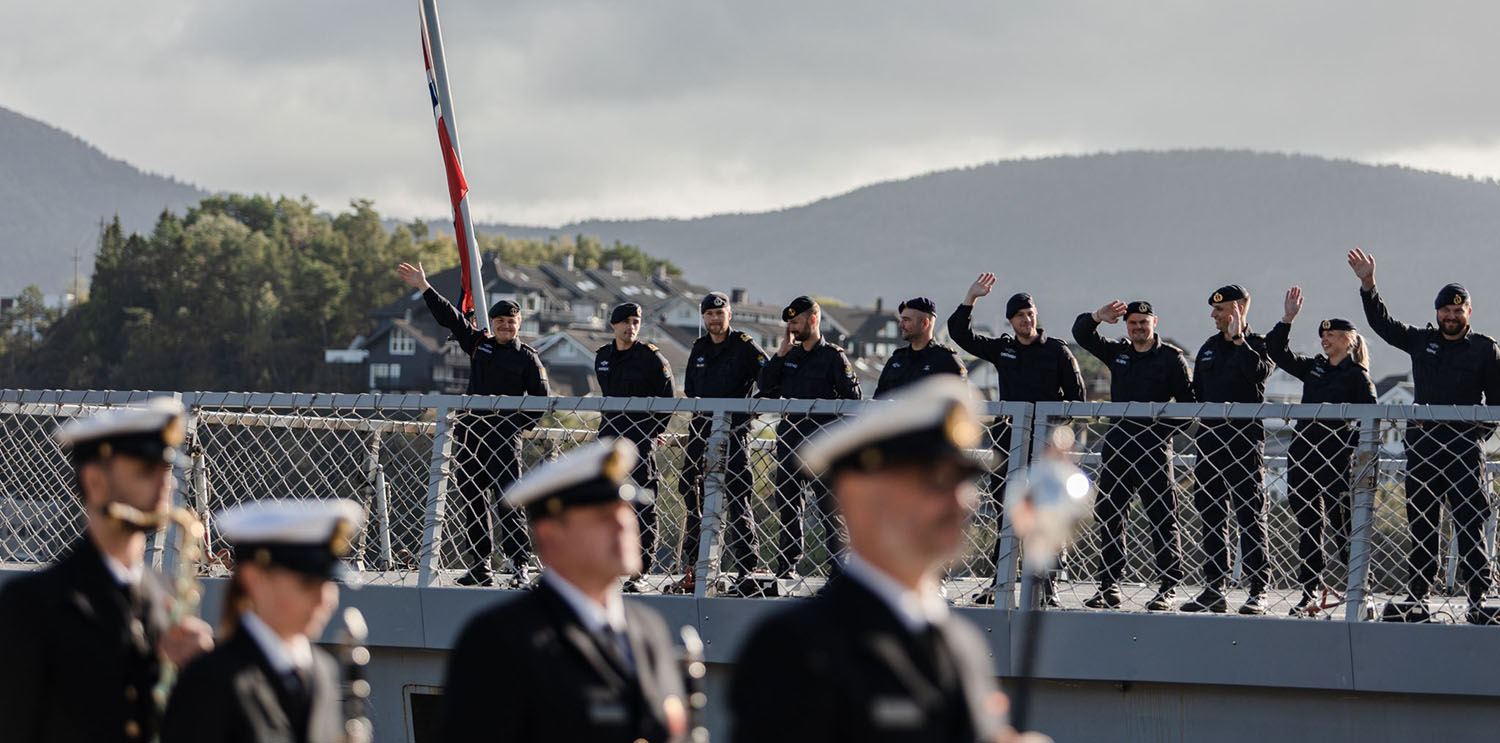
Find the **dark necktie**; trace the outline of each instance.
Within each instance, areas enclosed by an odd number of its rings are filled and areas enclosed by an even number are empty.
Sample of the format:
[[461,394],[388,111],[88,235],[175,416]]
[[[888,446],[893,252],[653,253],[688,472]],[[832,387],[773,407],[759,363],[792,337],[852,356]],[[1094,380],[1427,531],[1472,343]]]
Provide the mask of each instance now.
[[297,734],[298,740],[303,738],[302,732],[307,730],[311,707],[311,691],[307,672],[297,669],[281,673],[282,682],[287,703],[287,716]]
[[929,624],[917,634],[917,641],[924,654],[923,662],[933,674],[933,678],[941,689],[952,689],[957,678],[953,660],[941,631],[936,625]]
[[629,678],[634,676],[634,660],[630,651],[627,639],[624,634],[607,625],[595,633],[598,643],[607,655],[610,661],[623,671],[625,676]]

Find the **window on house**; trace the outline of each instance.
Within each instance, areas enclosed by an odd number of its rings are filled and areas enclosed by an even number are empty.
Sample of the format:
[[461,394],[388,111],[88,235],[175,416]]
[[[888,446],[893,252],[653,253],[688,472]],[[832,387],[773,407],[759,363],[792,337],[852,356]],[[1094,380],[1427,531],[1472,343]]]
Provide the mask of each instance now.
[[391,383],[399,379],[401,375],[401,365],[397,363],[374,363],[369,365],[370,373],[370,388],[387,388]]
[[389,352],[394,355],[401,355],[405,356],[414,355],[416,350],[416,345],[415,338],[408,332],[403,329],[399,328],[393,328],[389,336]]

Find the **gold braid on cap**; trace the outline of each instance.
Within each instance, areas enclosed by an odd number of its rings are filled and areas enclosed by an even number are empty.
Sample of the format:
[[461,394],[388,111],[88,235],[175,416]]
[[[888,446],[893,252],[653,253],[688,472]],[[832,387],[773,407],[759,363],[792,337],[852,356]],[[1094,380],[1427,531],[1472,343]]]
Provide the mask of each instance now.
[[622,482],[629,473],[617,444],[606,455],[601,466],[601,471],[605,477],[617,483]]
[[161,436],[163,443],[170,447],[175,447],[180,446],[185,442],[186,428],[183,416],[173,416],[168,422],[161,432]]

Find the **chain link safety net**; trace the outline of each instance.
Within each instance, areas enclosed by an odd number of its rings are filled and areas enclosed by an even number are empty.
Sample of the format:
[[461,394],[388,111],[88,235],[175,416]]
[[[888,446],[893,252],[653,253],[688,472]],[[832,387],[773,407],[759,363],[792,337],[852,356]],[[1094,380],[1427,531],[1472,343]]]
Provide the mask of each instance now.
[[[1365,406],[1072,403],[990,403],[983,449],[990,471],[976,482],[976,505],[964,550],[945,572],[944,593],[954,605],[1015,605],[1019,549],[1004,517],[1003,497],[1050,426],[1067,425],[1076,435],[1069,455],[1097,485],[1096,503],[1063,556],[1041,600],[1049,607],[1079,610],[1245,612],[1290,617],[1375,619],[1394,612],[1409,619],[1463,623],[1473,600],[1493,591],[1497,450],[1490,410]],[[205,518],[208,545],[199,573],[221,576],[232,563],[212,516],[230,505],[266,498],[354,498],[370,516],[349,560],[360,583],[527,586],[539,575],[524,519],[499,498],[518,476],[602,434],[634,441],[642,456],[633,478],[655,498],[637,509],[645,573],[627,587],[640,592],[753,597],[810,596],[834,573],[845,535],[825,485],[801,471],[795,452],[801,442],[877,401],[710,400],[186,393],[178,396],[190,410],[188,441],[176,465],[174,499]],[[82,534],[83,517],[71,463],[52,435],[64,420],[157,396],[151,392],[0,392],[0,563],[26,569],[52,561]],[[152,564],[171,550],[168,539],[152,538]]]

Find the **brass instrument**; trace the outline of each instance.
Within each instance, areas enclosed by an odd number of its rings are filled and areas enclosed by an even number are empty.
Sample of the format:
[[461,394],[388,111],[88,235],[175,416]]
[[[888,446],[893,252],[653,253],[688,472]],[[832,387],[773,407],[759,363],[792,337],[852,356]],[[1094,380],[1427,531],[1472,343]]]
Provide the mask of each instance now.
[[[172,602],[169,608],[169,626],[176,626],[186,615],[197,615],[202,595],[197,569],[204,552],[205,528],[196,513],[188,508],[176,507],[164,512],[145,512],[120,502],[111,502],[104,508],[107,516],[142,531],[159,531],[172,524],[177,524],[175,561],[166,572],[170,583]],[[153,691],[153,697],[159,709],[164,711],[177,675],[176,666],[164,660],[159,680]]]
[[344,629],[341,639],[342,649],[341,659],[345,673],[344,706],[346,743],[370,743],[373,739],[373,728],[368,716],[368,701],[370,686],[364,672],[371,656],[365,644],[368,632],[366,623],[361,612],[356,607],[346,607],[342,614]]

